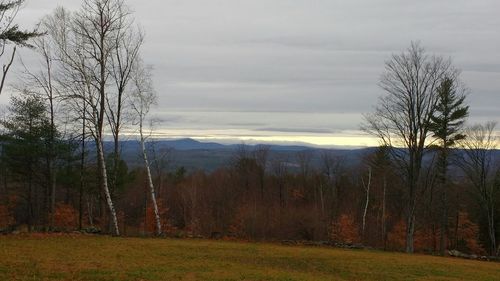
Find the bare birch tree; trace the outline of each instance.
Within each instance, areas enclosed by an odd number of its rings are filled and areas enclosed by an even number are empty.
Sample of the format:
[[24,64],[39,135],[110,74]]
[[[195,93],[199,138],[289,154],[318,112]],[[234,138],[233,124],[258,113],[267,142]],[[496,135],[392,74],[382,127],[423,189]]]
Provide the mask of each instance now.
[[119,235],[118,223],[115,209],[108,184],[108,173],[105,160],[104,139],[108,114],[108,102],[113,92],[112,81],[112,72],[113,61],[117,48],[117,38],[124,32],[123,28],[127,26],[123,24],[129,15],[123,1],[119,0],[84,0],[79,11],[71,14],[59,8],[49,21],[51,25],[50,31],[55,40],[62,69],[61,82],[65,89],[66,99],[80,116],[85,116],[85,125],[92,136],[96,146],[99,181],[110,215],[114,234]]
[[86,103],[90,111],[91,132],[94,138],[97,150],[99,178],[110,214],[115,235],[120,235],[116,212],[113,202],[108,184],[108,172],[106,166],[104,146],[103,142],[104,138],[107,101],[110,93],[109,84],[110,73],[109,70],[111,66],[114,53],[116,49],[116,35],[122,32],[124,18],[128,16],[124,7],[124,2],[120,0],[85,0],[80,10],[76,12],[73,18],[73,31],[77,38],[81,38],[82,50],[84,59],[83,66],[86,69],[86,73],[90,74],[89,81],[92,88],[92,92],[98,95],[88,95],[86,99]]
[[156,198],[156,193],[152,177],[150,164],[147,153],[146,146],[147,137],[144,132],[144,124],[147,119],[151,106],[156,103],[156,95],[154,91],[151,76],[149,69],[139,66],[133,77],[133,85],[134,89],[133,93],[132,106],[138,119],[137,122],[139,126],[139,133],[140,137],[141,151],[145,169],[152,203],[156,222],[156,233],[159,237],[162,233],[162,225]]
[[110,74],[116,89],[106,96],[106,100],[107,108],[106,112],[114,142],[113,161],[113,165],[110,178],[110,187],[112,191],[116,189],[118,184],[118,179],[120,156],[120,142],[121,130],[126,122],[125,117],[130,116],[127,112],[127,100],[129,95],[127,86],[131,82],[133,73],[137,69],[136,65],[138,62],[140,49],[143,43],[144,37],[142,31],[136,27],[133,19],[129,11],[122,5],[118,6],[121,11],[122,16],[119,17],[117,32],[114,33],[113,43],[114,49],[110,62]]
[[455,71],[451,65],[451,61],[435,55],[430,55],[417,43],[413,43],[404,53],[392,55],[390,60],[386,62],[385,70],[380,82],[380,86],[386,93],[380,100],[373,113],[366,115],[362,128],[370,134],[379,138],[382,145],[389,147],[390,154],[403,173],[407,187],[406,234],[406,252],[413,252],[416,212],[418,198],[421,194],[422,161],[430,135],[430,120],[436,109],[438,98],[436,91],[444,77],[455,77]]

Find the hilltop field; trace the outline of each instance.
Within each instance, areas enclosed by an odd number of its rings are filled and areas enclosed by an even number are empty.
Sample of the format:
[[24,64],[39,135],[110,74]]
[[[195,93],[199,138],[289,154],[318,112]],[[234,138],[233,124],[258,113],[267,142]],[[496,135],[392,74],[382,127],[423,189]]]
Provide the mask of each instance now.
[[215,241],[132,238],[116,238],[101,236],[78,236],[64,235],[58,236],[33,235],[29,236],[0,236],[0,280],[138,280],[306,280],[493,280],[500,280],[500,264],[496,263],[464,260],[459,259],[362,250],[349,250],[298,246],[294,247],[270,244]]

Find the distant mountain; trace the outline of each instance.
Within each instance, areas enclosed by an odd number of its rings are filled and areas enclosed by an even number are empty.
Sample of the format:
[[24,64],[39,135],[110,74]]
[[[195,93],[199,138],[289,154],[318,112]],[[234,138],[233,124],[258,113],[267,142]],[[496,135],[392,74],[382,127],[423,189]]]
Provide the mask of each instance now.
[[[169,151],[169,158],[173,161],[169,164],[171,169],[178,167],[183,167],[190,171],[204,170],[209,172],[230,164],[237,150],[242,144],[222,144],[214,142],[203,142],[192,139],[186,138],[185,139],[165,140],[156,140],[154,143],[156,151]],[[319,168],[323,165],[321,155],[326,151],[330,151],[347,166],[354,166],[359,165],[364,156],[374,152],[377,148],[343,149],[330,149],[299,145],[283,145],[271,144],[269,156],[270,161],[277,158],[287,160],[291,171],[298,167],[298,152],[304,151],[308,151],[312,154],[311,161],[312,167]],[[140,146],[138,141],[123,141],[121,144],[122,158],[132,167],[142,165],[142,160],[140,150]],[[113,148],[113,143],[109,141],[105,143],[105,149],[109,154]],[[432,154],[427,154],[424,160],[425,162],[432,161]],[[500,150],[494,151],[494,158],[500,158]],[[245,145],[249,151],[253,150],[257,145]],[[464,152],[458,149],[454,152],[460,154]],[[93,145],[88,145],[89,149],[95,149]]]
[[[188,138],[183,139],[165,140],[156,140],[155,143],[156,146],[165,148],[167,147],[176,150],[184,151],[195,150],[222,150],[224,149],[233,150],[242,145],[240,144],[222,144],[214,142],[203,142]],[[318,149],[311,147],[307,146],[293,145],[277,145],[273,144],[271,145],[267,145],[271,150],[278,151],[301,151],[305,150]],[[131,147],[135,148],[139,146],[138,141],[123,141],[122,144],[122,149],[127,149]],[[250,148],[258,146],[259,145],[248,144],[244,145]]]
[[[167,140],[156,140],[154,143],[156,151],[168,150],[170,154],[169,158],[172,159],[171,167],[184,167],[190,171],[203,170],[208,171],[212,171],[218,168],[229,165],[237,150],[242,144],[223,144],[212,142],[203,142],[192,139],[186,138],[185,139]],[[312,153],[311,164],[317,167],[321,166],[321,153],[327,149],[298,145],[280,145],[273,144],[267,145],[270,150],[269,156],[270,160],[277,158],[284,159],[289,162],[291,169],[298,166],[297,153],[301,151],[309,151]],[[142,165],[140,153],[140,146],[138,141],[123,141],[121,144],[122,158],[131,166],[135,166]],[[334,149],[336,155],[342,158],[346,165],[352,165],[358,163],[362,156],[367,153],[367,149],[347,150]],[[112,142],[105,142],[105,149],[110,152],[113,146]],[[258,145],[245,145],[249,151],[255,149]]]
[[229,147],[222,144],[211,142],[202,142],[188,138],[184,139],[172,140],[161,140],[154,142],[158,145],[162,147],[169,147],[176,150],[206,150],[221,149],[225,149]]

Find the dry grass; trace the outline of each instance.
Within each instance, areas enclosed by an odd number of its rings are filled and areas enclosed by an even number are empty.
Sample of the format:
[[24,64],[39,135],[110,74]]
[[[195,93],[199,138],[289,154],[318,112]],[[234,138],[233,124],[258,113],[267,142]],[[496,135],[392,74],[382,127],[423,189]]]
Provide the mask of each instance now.
[[0,280],[203,280],[476,280],[500,280],[500,264],[437,257],[368,251],[353,251],[336,249],[301,247],[291,247],[268,244],[221,242],[217,241],[123,238],[81,236],[10,236],[0,237]]

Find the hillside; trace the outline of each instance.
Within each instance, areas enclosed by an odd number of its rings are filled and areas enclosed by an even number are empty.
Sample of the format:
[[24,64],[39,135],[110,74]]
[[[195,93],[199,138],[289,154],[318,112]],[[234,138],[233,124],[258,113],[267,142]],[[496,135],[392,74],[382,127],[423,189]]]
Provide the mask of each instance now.
[[[228,165],[242,144],[223,144],[212,142],[203,142],[188,138],[186,139],[158,140],[154,143],[156,151],[169,151],[170,167],[183,167],[190,171],[202,170],[209,171]],[[315,167],[321,167],[321,162],[320,157],[323,151],[328,150],[333,151],[335,155],[343,159],[347,165],[353,165],[359,162],[361,156],[366,154],[372,148],[354,149],[337,148],[329,149],[305,145],[293,145],[265,144],[269,149],[269,160],[276,158],[285,159],[290,162],[290,166],[293,170],[294,166],[298,165],[296,157],[299,152],[306,151],[312,152],[311,164]],[[125,141],[121,142],[122,158],[131,166],[142,165],[142,160],[140,152],[140,147],[138,141]],[[106,142],[105,145],[107,151],[111,153],[113,146],[112,142]],[[252,151],[259,145],[244,145],[248,151]],[[89,145],[89,149],[94,149],[93,145]]]
[[472,280],[476,281],[497,280],[500,275],[500,264],[494,263],[416,255],[359,250],[357,251],[325,248],[293,247],[269,244],[243,243],[197,240],[182,240],[96,237],[90,236],[63,236],[59,237],[38,235],[40,236],[5,236],[0,238],[0,280],[90,280],[94,281],[115,280],[247,280],[387,280]]

